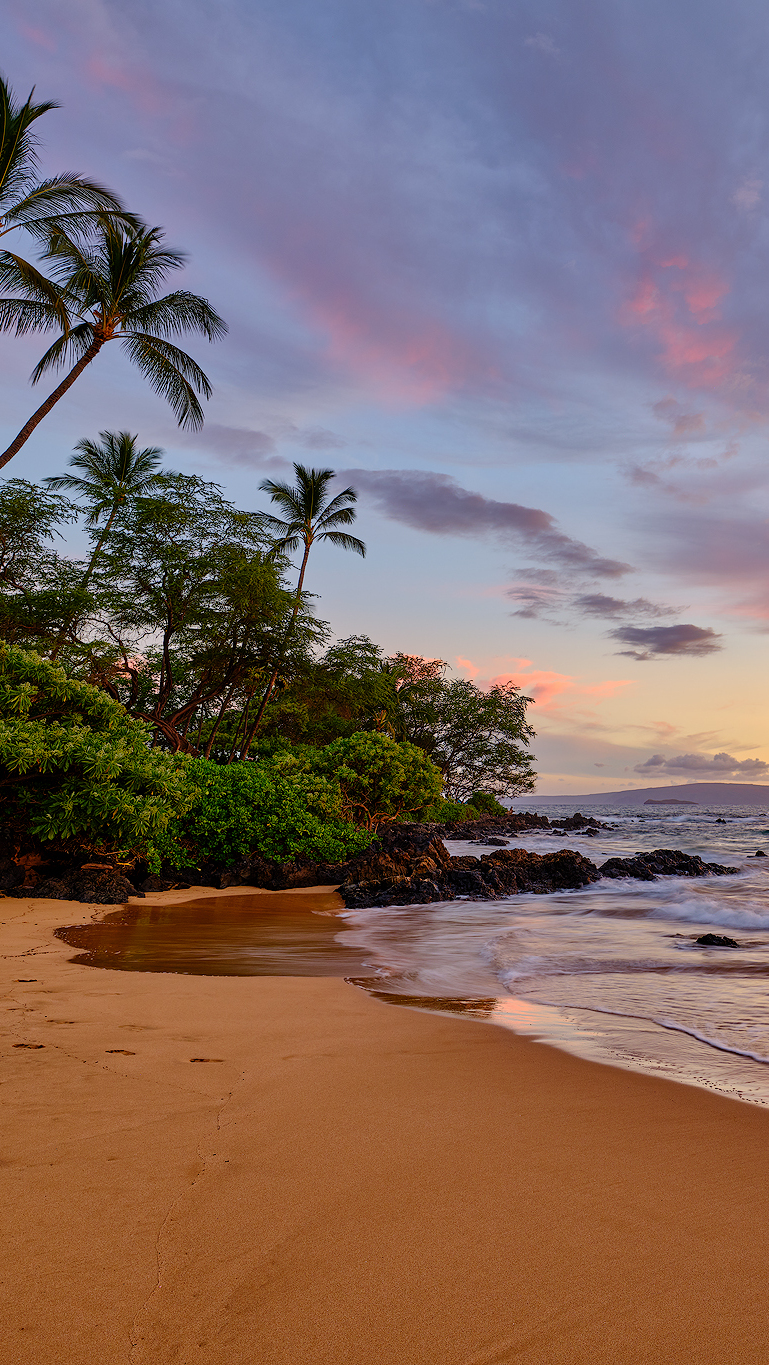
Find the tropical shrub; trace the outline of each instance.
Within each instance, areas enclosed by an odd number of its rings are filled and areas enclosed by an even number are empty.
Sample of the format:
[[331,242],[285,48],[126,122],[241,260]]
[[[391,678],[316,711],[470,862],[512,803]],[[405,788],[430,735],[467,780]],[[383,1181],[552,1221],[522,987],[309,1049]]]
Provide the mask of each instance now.
[[67,678],[63,669],[29,652],[0,641],[0,786],[4,793],[6,817],[42,840],[82,840],[90,847],[116,852],[141,851],[156,868],[163,854],[173,846],[176,823],[191,801],[192,792],[184,760],[149,748],[150,727],[129,717],[123,707],[94,686]]
[[318,751],[312,767],[339,784],[343,812],[349,818],[373,831],[381,824],[415,816],[433,805],[441,793],[441,774],[422,749],[409,743],[399,743],[382,734],[374,732],[359,732],[348,738],[342,738]]
[[508,810],[492,795],[483,791],[475,791],[469,799],[469,805],[473,807],[475,811],[484,814],[499,816],[509,814]]
[[209,858],[227,865],[256,850],[265,857],[284,861],[302,853],[326,862],[339,862],[366,848],[372,837],[345,819],[339,784],[321,775],[304,770],[296,760],[281,764],[243,762],[222,767],[203,759],[188,760],[188,773],[196,791],[181,827],[184,838],[199,859]]

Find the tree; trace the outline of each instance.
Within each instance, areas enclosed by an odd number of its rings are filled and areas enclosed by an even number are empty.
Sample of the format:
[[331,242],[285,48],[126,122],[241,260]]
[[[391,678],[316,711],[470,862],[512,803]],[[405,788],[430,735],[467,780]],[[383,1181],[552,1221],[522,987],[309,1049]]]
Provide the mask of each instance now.
[[[47,240],[53,230],[63,230],[77,234],[88,233],[97,219],[110,214],[136,225],[137,220],[125,212],[119,199],[110,191],[93,181],[71,172],[40,180],[38,174],[38,140],[33,125],[45,114],[60,107],[54,100],[33,105],[34,88],[24,105],[17,104],[13,92],[5,79],[0,74],[0,238],[16,230],[28,231],[36,240]],[[34,309],[13,310],[13,299],[0,305],[0,328],[15,324],[18,336],[46,320],[66,326],[66,308],[57,291],[27,260],[3,249],[0,253],[0,283],[5,282],[4,270],[8,267],[24,278],[38,306],[37,322]]]
[[77,519],[77,509],[63,497],[49,493],[24,480],[11,479],[0,484],[0,637],[16,645],[45,648],[55,639],[67,615],[74,616],[83,607],[83,594],[80,589],[82,565],[58,554],[52,544],[60,526]]
[[[82,592],[86,590],[97,560],[117,516],[129,498],[148,493],[157,481],[162,451],[159,447],[138,448],[138,438],[125,431],[117,433],[101,431],[101,445],[85,438],[75,445],[76,454],[70,458],[70,468],[82,470],[84,476],[69,474],[46,478],[44,482],[50,490],[74,493],[83,499],[87,505],[86,526],[94,531],[95,546],[79,586]],[[51,657],[57,658],[69,621],[65,622]],[[96,529],[101,518],[106,514],[106,523],[100,530]]]
[[[210,397],[211,384],[201,367],[169,339],[189,331],[201,332],[210,342],[226,334],[226,325],[206,299],[181,289],[158,298],[159,289],[168,274],[184,265],[184,254],[161,246],[164,234],[160,228],[133,227],[112,217],[101,216],[95,238],[84,241],[58,228],[51,230],[43,259],[50,263],[50,279],[37,273],[34,280],[16,259],[5,261],[0,282],[15,289],[19,297],[0,300],[0,325],[6,330],[60,329],[60,334],[31,373],[34,385],[48,372],[75,362],[62,381],[29,420],[0,458],[0,469],[17,453],[38,425],[109,341],[117,340],[156,392],[168,400],[181,427],[199,429],[205,420],[197,394]],[[42,298],[42,280],[59,302],[58,312]]]
[[[254,683],[260,688],[284,633],[293,598],[283,585],[279,562],[268,552],[258,515],[240,511],[222,497],[220,487],[191,476],[168,473],[156,477],[152,493],[130,499],[119,515],[94,570],[92,582],[101,610],[100,630],[113,649],[105,648],[100,682],[136,716],[148,720],[165,748],[197,751],[194,727],[221,721],[229,708],[238,706]],[[317,636],[319,625],[301,616],[295,633],[298,648]]]
[[334,471],[310,469],[294,462],[296,484],[292,487],[286,483],[264,480],[259,487],[285,512],[285,518],[281,519],[269,513],[260,514],[264,529],[273,536],[276,552],[292,554],[302,545],[303,553],[294,599],[292,613],[287,626],[283,649],[270,678],[252,727],[251,739],[258,728],[278,678],[283,655],[294,628],[301,603],[304,580],[310,552],[314,543],[326,541],[365,557],[367,547],[359,539],[337,528],[354,523],[356,515],[353,504],[357,501],[357,494],[350,486],[332,498],[328,497],[328,485],[334,477]]
[[442,771],[445,798],[466,803],[476,791],[484,791],[498,798],[509,798],[534,788],[533,757],[527,747],[535,732],[526,720],[526,709],[533,699],[523,696],[513,683],[493,685],[487,693],[463,679],[446,680],[444,673],[445,666],[441,660],[425,660],[398,654],[389,663],[399,681],[397,734],[423,748]]

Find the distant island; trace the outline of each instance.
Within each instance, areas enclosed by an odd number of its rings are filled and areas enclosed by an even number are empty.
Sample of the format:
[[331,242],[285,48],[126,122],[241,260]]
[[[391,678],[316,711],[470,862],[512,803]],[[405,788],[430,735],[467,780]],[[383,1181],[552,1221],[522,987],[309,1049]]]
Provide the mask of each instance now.
[[[585,793],[581,794],[554,793],[516,798],[514,806],[519,809],[521,802],[532,804],[554,803],[570,805],[608,805],[639,806],[647,804],[696,804],[706,806],[752,806],[763,807],[769,812],[769,785],[742,783],[698,782],[697,783]],[[671,791],[688,792],[688,798],[670,796]]]

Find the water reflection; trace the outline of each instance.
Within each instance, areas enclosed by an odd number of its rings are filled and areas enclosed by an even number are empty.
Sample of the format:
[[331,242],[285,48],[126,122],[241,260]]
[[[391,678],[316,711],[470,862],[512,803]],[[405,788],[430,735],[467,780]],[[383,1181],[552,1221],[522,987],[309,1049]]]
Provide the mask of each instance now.
[[55,932],[58,937],[81,952],[72,960],[78,964],[121,970],[210,975],[347,976],[370,968],[370,959],[361,948],[337,940],[342,924],[334,911],[342,902],[335,894],[253,893],[195,899],[170,905],[127,906],[95,923],[62,927]]

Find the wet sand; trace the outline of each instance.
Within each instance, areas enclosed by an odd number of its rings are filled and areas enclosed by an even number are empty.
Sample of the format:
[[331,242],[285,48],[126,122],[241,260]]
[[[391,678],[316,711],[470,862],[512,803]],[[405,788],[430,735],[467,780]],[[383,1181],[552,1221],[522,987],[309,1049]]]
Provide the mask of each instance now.
[[9,1365],[371,1365],[500,1365],[512,1361],[542,1365],[751,1365],[766,1361],[769,1317],[765,1284],[769,1251],[768,1114],[692,1088],[589,1063],[480,1022],[391,1007],[336,979],[182,975],[101,970],[68,962],[74,950],[52,936],[56,926],[89,921],[95,909],[67,902],[4,900],[0,904],[2,1178],[0,1358]]

